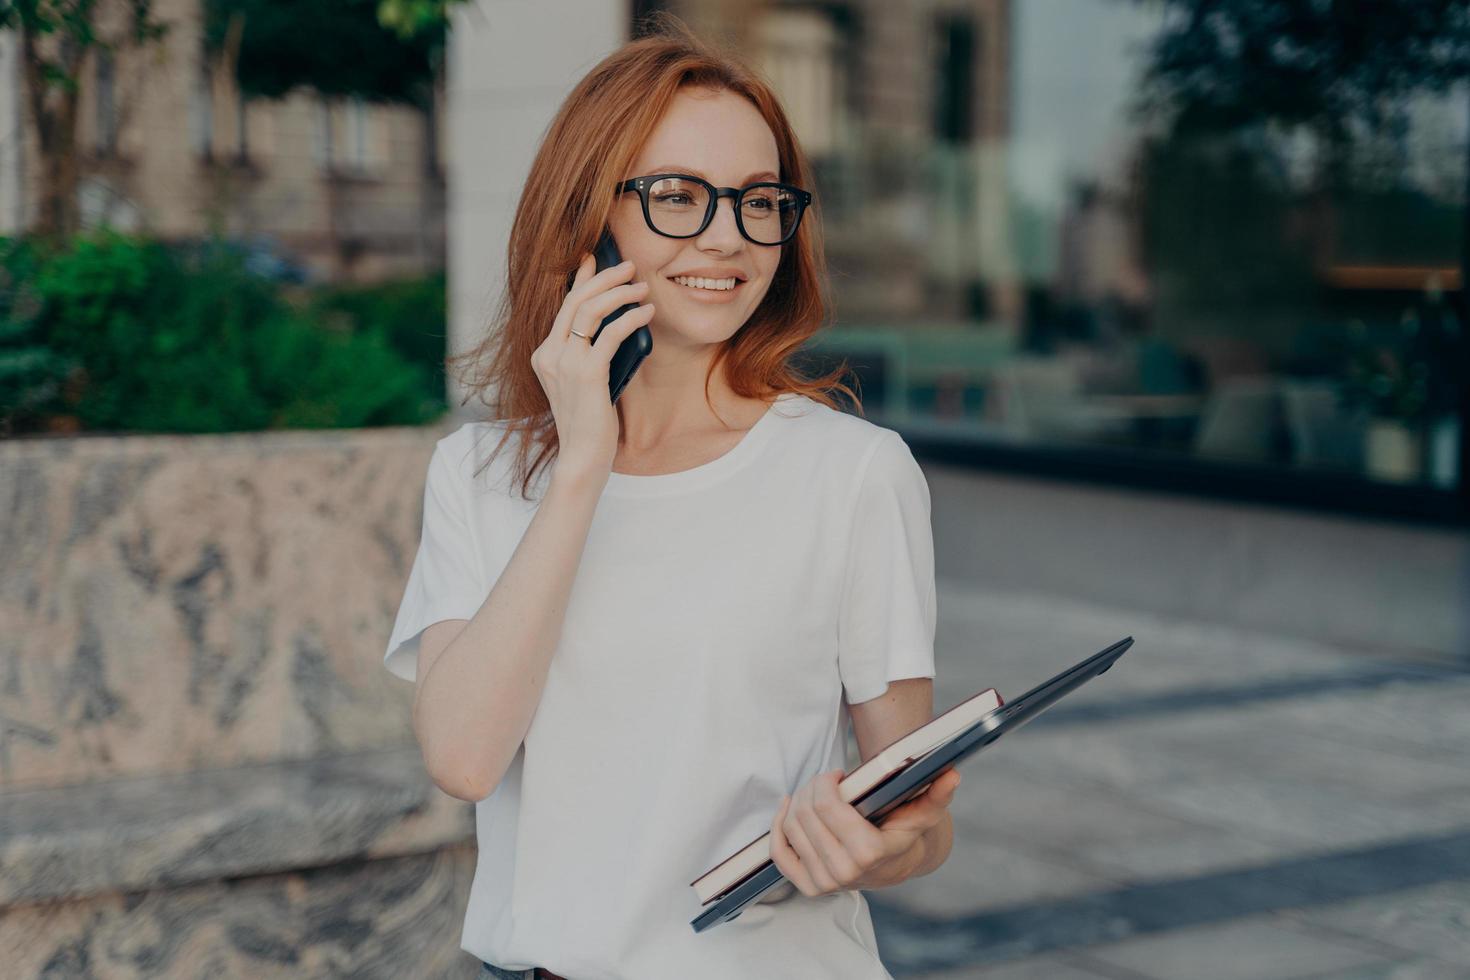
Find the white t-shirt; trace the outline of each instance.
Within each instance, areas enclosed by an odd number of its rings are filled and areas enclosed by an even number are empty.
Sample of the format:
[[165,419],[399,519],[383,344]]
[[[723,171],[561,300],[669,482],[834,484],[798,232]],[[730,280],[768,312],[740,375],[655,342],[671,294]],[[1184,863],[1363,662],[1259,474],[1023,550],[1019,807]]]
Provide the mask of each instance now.
[[[703,909],[689,882],[768,829],[781,799],[821,772],[846,766],[847,702],[877,698],[894,678],[933,677],[936,602],[929,488],[907,445],[896,432],[789,392],[725,455],[689,470],[650,476],[611,473],[597,505],[539,705],[510,769],[490,796],[476,804],[478,857],[460,945],[470,954],[508,970],[540,966],[577,980],[750,980],[773,977],[844,980],[891,977],[880,961],[867,902],[852,890],[810,898],[786,884],[786,900],[747,905],[738,918],[696,934],[690,923]],[[412,681],[420,631],[439,620],[473,618],[528,527],[547,477],[544,470],[526,502],[508,480],[513,438],[480,477],[471,477],[504,431],[495,423],[475,422],[439,440],[427,471],[422,538],[384,657],[388,670]]]

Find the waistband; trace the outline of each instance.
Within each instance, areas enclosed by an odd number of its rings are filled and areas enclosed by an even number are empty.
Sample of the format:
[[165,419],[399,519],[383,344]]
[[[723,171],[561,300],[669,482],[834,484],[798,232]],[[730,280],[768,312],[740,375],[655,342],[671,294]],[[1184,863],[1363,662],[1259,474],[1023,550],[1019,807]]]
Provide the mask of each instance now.
[[515,980],[569,980],[542,967],[537,967],[527,970],[510,970],[482,961],[482,965],[489,976],[497,978],[515,978]]

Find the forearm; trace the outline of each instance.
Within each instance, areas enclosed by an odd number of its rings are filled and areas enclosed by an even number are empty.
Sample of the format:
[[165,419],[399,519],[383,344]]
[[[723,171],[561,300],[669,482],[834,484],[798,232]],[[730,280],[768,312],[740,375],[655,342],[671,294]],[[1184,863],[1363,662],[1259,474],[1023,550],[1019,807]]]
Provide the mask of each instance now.
[[560,638],[570,592],[597,503],[597,487],[572,478],[554,478],[541,505],[482,607],[427,670],[414,705],[414,727],[429,770],[441,787],[461,798],[484,798],[494,789],[515,755],[539,703],[552,654]]

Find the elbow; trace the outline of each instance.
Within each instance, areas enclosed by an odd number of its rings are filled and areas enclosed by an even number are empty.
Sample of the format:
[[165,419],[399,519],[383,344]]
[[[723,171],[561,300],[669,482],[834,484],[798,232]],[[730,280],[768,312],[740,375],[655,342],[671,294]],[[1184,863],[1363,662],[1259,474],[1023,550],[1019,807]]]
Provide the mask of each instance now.
[[486,788],[484,783],[440,778],[434,778],[434,784],[449,796],[474,805],[491,796],[495,787],[491,785]]
[[441,790],[452,797],[467,802],[478,803],[491,795],[509,768],[515,752],[505,753],[487,747],[478,739],[468,741],[443,730],[442,726],[428,726],[414,704],[414,729],[426,770],[433,783]]
[[426,768],[432,781],[441,791],[454,798],[471,803],[477,803],[489,797],[499,783],[499,776],[492,776],[486,771],[472,765],[440,762],[436,764],[425,756]]
[[420,737],[421,753],[427,773],[436,786],[451,797],[467,802],[476,803],[490,796],[503,777],[508,766],[501,764],[488,754],[468,752],[462,745],[446,746],[438,744],[435,739]]

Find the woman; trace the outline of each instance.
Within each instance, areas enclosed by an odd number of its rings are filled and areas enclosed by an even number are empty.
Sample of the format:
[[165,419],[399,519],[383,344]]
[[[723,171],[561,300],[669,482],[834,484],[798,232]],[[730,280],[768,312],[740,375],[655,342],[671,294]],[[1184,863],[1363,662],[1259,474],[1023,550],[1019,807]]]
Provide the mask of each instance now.
[[[448,794],[477,803],[478,860],[461,945],[484,962],[482,976],[636,980],[886,977],[861,889],[887,886],[938,867],[949,851],[953,771],[876,827],[837,797],[850,717],[863,760],[931,717],[935,594],[928,485],[899,435],[834,407],[835,377],[801,378],[787,361],[825,318],[820,230],[805,209],[809,170],[770,89],[732,58],[711,50],[672,20],[603,60],[572,92],[547,131],[514,219],[499,325],[469,357],[468,385],[482,395],[493,386],[495,421],[468,423],[437,443],[427,471],[422,538],[384,658],[389,670],[416,683],[412,719],[429,774]],[[702,910],[690,882],[768,829],[775,862],[792,887],[701,934],[689,922]],[[609,360],[623,339],[646,323],[655,345],[615,404],[609,398]],[[596,274],[589,250],[607,225],[627,263]],[[626,303],[639,304],[593,338],[603,318]]]

